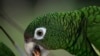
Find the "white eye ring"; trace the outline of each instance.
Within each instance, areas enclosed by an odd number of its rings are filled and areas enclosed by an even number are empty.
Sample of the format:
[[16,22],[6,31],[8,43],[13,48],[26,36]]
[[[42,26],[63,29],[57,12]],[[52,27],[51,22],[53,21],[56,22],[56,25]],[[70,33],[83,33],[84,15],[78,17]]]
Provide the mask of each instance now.
[[46,28],[42,27],[38,28],[36,28],[34,35],[34,39],[39,40],[43,39],[45,35],[46,31]]

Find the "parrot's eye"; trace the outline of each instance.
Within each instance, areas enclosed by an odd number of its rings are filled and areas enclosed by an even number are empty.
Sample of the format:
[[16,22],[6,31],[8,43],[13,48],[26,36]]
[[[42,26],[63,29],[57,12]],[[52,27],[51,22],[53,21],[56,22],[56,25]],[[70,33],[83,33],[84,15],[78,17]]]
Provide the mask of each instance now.
[[39,30],[38,32],[37,30],[37,35],[40,36],[44,35],[43,34],[43,31]]
[[42,27],[38,28],[35,29],[34,37],[35,39],[40,40],[44,38],[46,32],[46,28]]

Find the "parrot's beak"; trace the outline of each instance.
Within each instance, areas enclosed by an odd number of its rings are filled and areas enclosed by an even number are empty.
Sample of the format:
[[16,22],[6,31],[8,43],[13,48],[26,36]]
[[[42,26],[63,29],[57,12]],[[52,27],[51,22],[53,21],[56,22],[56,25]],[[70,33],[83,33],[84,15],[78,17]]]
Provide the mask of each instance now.
[[25,49],[28,56],[48,56],[49,51],[42,47],[43,46],[37,45],[37,44],[33,42],[30,42],[25,44]]
[[32,56],[41,56],[41,51],[39,47],[40,46],[35,46],[33,51],[32,52]]
[[34,56],[47,56],[49,52],[49,51],[45,49],[41,46],[39,45],[35,45],[33,52]]

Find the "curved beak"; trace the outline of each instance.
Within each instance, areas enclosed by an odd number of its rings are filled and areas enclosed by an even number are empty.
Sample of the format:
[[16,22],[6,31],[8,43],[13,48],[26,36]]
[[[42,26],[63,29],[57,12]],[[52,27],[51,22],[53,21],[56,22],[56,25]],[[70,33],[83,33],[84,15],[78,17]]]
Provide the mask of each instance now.
[[41,56],[41,51],[39,47],[40,46],[36,46],[33,48],[32,55],[33,56]]
[[29,43],[25,43],[25,49],[28,56],[47,56],[49,52],[49,51],[44,48],[41,46],[33,42],[27,42]]
[[32,55],[33,56],[41,56],[40,52],[39,51],[35,51],[35,53],[33,50]]

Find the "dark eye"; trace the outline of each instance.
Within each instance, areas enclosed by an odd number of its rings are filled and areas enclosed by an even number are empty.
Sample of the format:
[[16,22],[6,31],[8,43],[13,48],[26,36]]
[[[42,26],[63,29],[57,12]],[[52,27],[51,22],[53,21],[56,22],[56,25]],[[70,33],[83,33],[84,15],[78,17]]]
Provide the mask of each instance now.
[[43,34],[43,32],[44,31],[41,30],[37,31],[37,35],[40,36],[44,35]]
[[36,28],[34,34],[34,39],[40,40],[44,38],[46,32],[46,28],[42,27],[38,28]]

